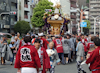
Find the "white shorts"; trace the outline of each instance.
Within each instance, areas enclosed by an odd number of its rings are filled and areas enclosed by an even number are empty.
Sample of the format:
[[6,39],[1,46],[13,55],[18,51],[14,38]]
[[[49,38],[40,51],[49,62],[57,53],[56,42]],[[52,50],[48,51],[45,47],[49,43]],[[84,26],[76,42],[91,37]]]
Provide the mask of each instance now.
[[21,73],[37,73],[37,72],[36,68],[24,67],[22,68],[21,69]]

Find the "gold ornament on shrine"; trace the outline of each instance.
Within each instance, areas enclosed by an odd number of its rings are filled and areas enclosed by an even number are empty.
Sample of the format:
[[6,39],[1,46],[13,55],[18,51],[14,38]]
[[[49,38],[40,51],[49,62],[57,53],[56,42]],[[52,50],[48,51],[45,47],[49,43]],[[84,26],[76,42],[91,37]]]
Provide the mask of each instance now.
[[64,33],[63,29],[62,31],[61,28],[62,26],[65,21],[69,21],[64,24],[67,25],[69,23],[70,19],[68,14],[65,14],[64,17],[61,13],[61,4],[59,2],[55,4],[57,5],[53,6],[55,7],[54,13],[50,14],[46,13],[48,12],[44,13],[43,19],[45,20],[47,16],[47,23],[51,25],[50,29],[49,27],[50,31],[50,34],[53,35],[59,35],[61,32],[61,30],[63,35]]

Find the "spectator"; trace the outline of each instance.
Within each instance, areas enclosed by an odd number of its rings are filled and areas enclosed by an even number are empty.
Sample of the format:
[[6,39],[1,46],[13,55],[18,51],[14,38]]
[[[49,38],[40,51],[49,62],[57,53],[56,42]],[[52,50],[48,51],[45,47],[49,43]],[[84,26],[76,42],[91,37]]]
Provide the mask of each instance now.
[[86,64],[89,64],[90,62],[90,69],[92,72],[93,73],[100,73],[100,39],[97,37],[94,39],[95,49],[91,54],[87,56],[87,59]]
[[20,33],[17,33],[17,37],[19,41],[20,39]]
[[49,44],[49,48],[48,50],[47,48],[47,52],[50,48],[50,50],[54,51],[49,53],[48,54],[48,55],[50,59],[50,63],[51,67],[49,71],[51,72],[49,73],[55,73],[56,60],[57,61],[59,59],[58,54],[56,50],[55,48],[54,50],[54,44],[55,43],[51,42]]
[[17,50],[19,49],[20,39],[19,41],[17,36],[15,36],[15,46]]
[[15,46],[15,40],[12,40],[10,45],[9,43],[9,46],[12,52],[13,56],[12,58],[10,58],[11,63],[10,63],[12,66],[14,59],[14,56],[16,52],[14,51],[18,51],[17,50]]
[[97,33],[96,36],[97,37],[99,38],[99,33]]
[[68,63],[69,57],[68,59],[70,51],[71,47],[68,45],[70,45],[70,41],[68,40],[66,36],[65,36],[63,40],[62,41],[63,48],[65,60],[66,60],[66,64]]
[[68,58],[69,56],[69,61],[67,62],[72,62],[72,58],[73,52],[72,52],[74,44],[73,46],[73,41],[69,38],[71,37],[70,34],[67,34],[67,41],[68,39],[70,43],[69,44],[70,49],[69,54]]
[[81,42],[81,38],[79,37],[76,39],[77,45],[76,49],[77,53],[77,57],[76,62],[77,60],[77,65],[78,73],[81,73],[81,71],[84,73],[86,73],[81,66],[81,64],[84,59],[84,47],[82,43]]
[[15,33],[12,33],[12,35],[11,40],[15,40]]
[[25,42],[24,41],[24,35],[20,41],[19,46],[19,48],[23,46],[24,46]]
[[73,61],[73,58],[75,54],[75,47],[76,39],[74,38],[75,37],[70,35],[71,48],[72,49],[71,52],[71,61]]
[[[6,36],[3,36],[2,39],[1,43],[2,47],[2,51],[3,50],[5,45],[7,45],[7,43]],[[4,56],[1,55],[1,64],[3,65],[5,62],[5,60]],[[3,54],[2,52],[1,54]],[[4,50],[4,52],[5,52],[5,51]]]
[[85,58],[86,57],[88,49],[87,51],[87,39],[85,39],[83,33],[81,36],[81,41],[84,47],[85,54]]
[[6,36],[4,36],[2,41],[1,42],[2,46],[1,57],[1,64],[5,65],[3,64],[5,64],[5,60],[9,60],[11,56],[12,59],[12,53],[10,48],[9,48],[6,38],[7,40]]

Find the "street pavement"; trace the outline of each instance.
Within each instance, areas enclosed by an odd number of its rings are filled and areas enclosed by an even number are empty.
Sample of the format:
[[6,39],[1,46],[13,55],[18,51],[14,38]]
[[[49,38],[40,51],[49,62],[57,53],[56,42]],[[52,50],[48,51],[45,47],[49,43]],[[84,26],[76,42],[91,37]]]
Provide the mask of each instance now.
[[[57,65],[55,71],[55,73],[77,73],[77,69],[76,64],[74,61],[73,63],[64,65]],[[0,63],[0,73],[17,73],[17,69],[14,68],[14,65],[10,65],[10,63],[8,62],[6,62],[6,65],[1,65]],[[83,65],[84,70],[88,73],[91,73],[89,70],[87,65]],[[49,73],[49,72],[48,71],[48,73]]]

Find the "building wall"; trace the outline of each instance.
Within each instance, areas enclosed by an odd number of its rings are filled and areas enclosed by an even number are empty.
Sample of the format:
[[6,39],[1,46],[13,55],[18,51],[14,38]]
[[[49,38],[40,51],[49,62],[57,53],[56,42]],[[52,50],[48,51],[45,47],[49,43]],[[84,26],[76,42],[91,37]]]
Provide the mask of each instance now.
[[70,3],[71,7],[70,5],[71,8],[71,12],[70,10],[71,14],[70,16],[71,18],[71,25],[70,23],[72,31],[73,34],[77,33],[77,27],[76,29],[77,21],[76,22],[77,15],[76,17],[77,11],[77,3],[76,5],[77,0],[70,0],[71,5]]
[[60,1],[62,8],[62,13],[67,14],[70,16],[70,1],[68,0],[60,0]]
[[[12,30],[16,21],[17,21],[17,15],[11,15],[9,16],[9,15],[3,15],[1,16],[1,20],[0,20],[0,26],[2,26],[0,27],[2,29],[0,30],[1,32],[10,32],[10,30]],[[10,11],[14,11],[17,12],[17,0],[0,0],[0,13],[3,13],[3,12],[10,12]],[[4,3],[3,2],[5,2],[7,4],[4,6]],[[2,27],[2,28],[1,27]]]
[[40,0],[18,0],[18,6],[19,4],[18,13],[18,19],[20,20],[24,20],[28,22],[29,22],[31,29],[32,27],[31,22],[31,18],[33,14],[33,10],[35,6],[38,2]]
[[21,4],[21,20],[24,20],[24,0],[20,0]]
[[84,20],[89,20],[89,11],[85,11],[83,14],[83,18],[82,22],[84,22]]
[[[94,17],[96,17],[100,15],[100,0],[90,0],[89,3],[89,7],[93,7],[95,8],[91,9],[90,8],[89,15],[92,15]],[[91,19],[89,19],[91,23],[91,27],[90,32],[92,34],[94,34],[94,20],[91,16],[90,18]],[[97,23],[95,25],[96,27],[95,29],[97,34],[99,31],[99,25],[96,25]],[[99,17],[98,19],[100,19]]]

